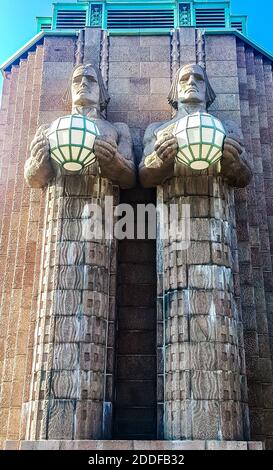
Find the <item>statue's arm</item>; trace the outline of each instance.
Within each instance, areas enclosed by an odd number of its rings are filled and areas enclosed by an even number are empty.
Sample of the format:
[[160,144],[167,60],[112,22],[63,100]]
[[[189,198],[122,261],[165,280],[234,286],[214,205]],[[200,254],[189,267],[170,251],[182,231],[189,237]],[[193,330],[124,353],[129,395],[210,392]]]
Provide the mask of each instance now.
[[127,189],[133,187],[136,181],[136,171],[134,162],[133,145],[131,134],[128,125],[123,123],[115,123],[114,126],[118,132],[118,144],[114,147],[114,142],[100,141],[95,144],[95,153],[98,157],[100,168],[101,176],[109,179],[119,186],[123,189]]
[[143,187],[154,187],[163,184],[164,181],[172,177],[174,173],[174,157],[177,151],[173,149],[177,146],[173,137],[169,135],[157,141],[155,134],[155,130],[159,127],[159,123],[155,123],[148,126],[144,136],[144,148],[143,157],[139,167],[139,173],[140,181]]
[[24,175],[25,179],[30,187],[35,188],[41,188],[45,187],[54,176],[54,170],[50,160],[49,143],[44,133],[47,127],[48,126],[41,126],[37,131],[33,140],[30,146],[30,157],[26,160],[24,168]]
[[252,177],[252,170],[249,162],[248,155],[244,146],[242,133],[239,127],[235,123],[229,122],[226,125],[227,136],[225,140],[222,160],[221,161],[221,174],[230,186],[235,187],[242,188],[248,185]]

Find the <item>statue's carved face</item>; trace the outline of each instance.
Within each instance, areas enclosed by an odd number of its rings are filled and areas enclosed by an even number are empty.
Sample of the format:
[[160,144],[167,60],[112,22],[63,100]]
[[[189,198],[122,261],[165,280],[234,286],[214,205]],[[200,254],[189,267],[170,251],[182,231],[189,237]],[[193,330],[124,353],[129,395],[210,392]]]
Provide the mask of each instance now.
[[178,101],[182,103],[206,103],[206,85],[204,73],[201,67],[197,65],[192,65],[190,66],[186,66],[182,68],[179,75],[178,86]]
[[97,107],[99,103],[99,99],[100,93],[97,75],[95,70],[91,67],[82,66],[76,69],[73,75],[72,80],[72,101],[74,106],[93,106]]

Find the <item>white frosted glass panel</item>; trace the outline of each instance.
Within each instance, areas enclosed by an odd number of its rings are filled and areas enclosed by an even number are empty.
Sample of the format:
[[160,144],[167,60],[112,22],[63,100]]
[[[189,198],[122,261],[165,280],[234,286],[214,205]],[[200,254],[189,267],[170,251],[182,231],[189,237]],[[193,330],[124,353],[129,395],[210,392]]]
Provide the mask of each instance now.
[[211,152],[209,156],[209,160],[214,159],[212,158],[216,156],[215,155],[219,152],[219,149],[215,147],[213,147]]
[[212,164],[213,163],[220,159],[222,155],[222,152],[221,151],[217,151],[219,152],[211,159],[210,157],[209,160]]
[[183,131],[181,132],[176,135],[178,143],[179,148],[180,147],[184,147],[182,146],[188,145],[188,143],[186,131]]
[[211,145],[202,144],[202,158],[205,159],[206,159],[211,148]]
[[72,127],[84,128],[84,122],[83,118],[75,117],[73,117],[72,122]]
[[191,168],[195,170],[204,170],[208,168],[209,164],[205,161],[196,161],[191,164]]
[[74,144],[82,145],[83,138],[84,132],[80,130],[76,130],[72,129],[71,132],[71,142],[72,146]]
[[182,131],[186,128],[187,121],[187,117],[185,118],[183,118],[179,121],[178,122],[175,128],[174,129],[174,134],[176,134]]
[[188,119],[188,127],[200,127],[200,114],[195,115],[191,116]]
[[67,147],[62,147],[61,150],[62,154],[63,153],[65,161],[66,160],[70,160],[70,153],[69,146],[65,146]]
[[202,118],[202,125],[207,126],[212,126],[213,124],[212,120],[210,116],[203,115]]
[[58,126],[59,122],[59,119],[56,120],[51,124],[49,129],[46,132],[47,135],[50,131],[50,133],[56,130]]
[[89,148],[92,149],[94,144],[95,139],[95,135],[90,133],[86,133],[85,138],[84,146]]
[[215,140],[215,144],[221,147],[222,147],[224,139],[224,135],[220,132],[218,131],[216,131]]
[[71,150],[72,158],[73,160],[77,160],[78,159],[81,148],[80,147],[72,146],[71,145]]
[[96,158],[95,157],[94,153],[91,153],[89,157],[85,160],[84,165],[90,164],[90,163],[94,162]]
[[90,149],[87,149],[83,148],[81,153],[79,157],[79,161],[83,161],[90,153]]
[[195,159],[199,159],[200,157],[200,145],[191,145],[191,149],[194,155]]
[[177,155],[177,160],[179,163],[188,164],[189,164],[189,162],[181,152],[180,151]]
[[191,128],[193,129],[188,129],[187,131],[189,142],[189,144],[194,143],[199,143],[200,141],[200,128]]
[[225,132],[222,124],[219,120],[215,119],[215,126],[223,132]]
[[193,160],[193,157],[191,153],[189,148],[184,148],[183,151],[180,152],[183,154],[191,161]]
[[52,149],[58,146],[57,139],[57,135],[55,131],[54,133],[50,134],[48,138],[49,142],[49,144]]
[[[58,150],[60,149],[56,149],[55,148],[54,153],[61,162],[65,161],[64,160],[64,159],[60,151]],[[53,158],[54,158],[53,154],[52,157]]]
[[52,153],[51,156],[52,159],[58,163],[60,163],[59,159]]
[[71,118],[69,117],[64,117],[66,118],[61,118],[60,121],[58,128],[59,129],[69,129],[71,124]]
[[69,131],[67,130],[58,130],[57,133],[58,133],[59,145],[65,145],[69,144]]
[[86,126],[87,130],[88,130],[93,133],[96,133],[96,126],[90,121],[86,121]]
[[69,171],[74,171],[76,172],[81,170],[82,169],[82,165],[76,162],[69,162],[64,164],[64,168]]
[[214,130],[210,128],[202,128],[202,142],[213,142],[213,140]]

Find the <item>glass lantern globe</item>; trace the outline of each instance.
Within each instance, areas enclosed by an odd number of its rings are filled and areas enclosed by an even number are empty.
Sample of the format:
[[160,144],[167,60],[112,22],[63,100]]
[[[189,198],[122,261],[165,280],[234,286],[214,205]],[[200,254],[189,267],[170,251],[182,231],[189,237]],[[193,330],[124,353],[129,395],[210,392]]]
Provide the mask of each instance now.
[[98,128],[94,122],[85,116],[76,114],[74,114],[58,118],[52,123],[46,134],[49,141],[51,157],[61,166],[66,170],[73,172],[77,172],[93,163],[96,159],[95,155],[93,151],[95,138],[100,134]]
[[179,148],[177,156],[177,162],[185,164],[194,170],[203,170],[220,160],[222,153],[223,145],[226,134],[222,124],[216,117],[204,112],[199,112],[187,116],[178,121],[174,129],[174,134],[177,138]]

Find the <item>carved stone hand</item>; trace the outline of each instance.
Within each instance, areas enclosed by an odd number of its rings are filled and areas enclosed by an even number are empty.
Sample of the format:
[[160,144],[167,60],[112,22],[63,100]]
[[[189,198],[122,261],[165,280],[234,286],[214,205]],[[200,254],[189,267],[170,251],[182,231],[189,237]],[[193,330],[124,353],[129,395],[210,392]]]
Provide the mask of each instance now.
[[34,188],[41,188],[47,185],[50,180],[54,175],[54,171],[52,165],[50,161],[49,144],[48,140],[45,135],[45,131],[48,127],[44,125],[39,128],[36,133],[34,138],[31,143],[30,148],[30,158],[26,160],[24,174],[25,172],[25,178],[29,185]]
[[243,148],[240,143],[229,137],[228,136],[225,140],[224,144],[222,161],[224,165],[229,165],[234,163],[240,159],[240,155],[242,154],[243,150]]
[[156,140],[154,148],[158,156],[162,161],[164,166],[169,166],[169,165],[174,163],[174,160],[177,154],[178,149],[178,145],[177,138],[171,134],[162,134],[164,135],[160,136],[158,140]]
[[115,141],[109,138],[103,136],[103,137],[95,139],[94,148],[94,152],[98,160],[99,164],[103,165],[111,162],[115,157],[117,153],[117,145]]
[[31,143],[30,146],[31,157],[41,164],[46,160],[47,162],[49,158],[49,142],[44,133],[45,129],[46,131],[47,126],[41,126],[37,131],[34,138]]
[[223,155],[221,161],[221,173],[223,177],[227,180],[228,184],[234,187],[245,187],[250,181],[252,176],[252,172],[250,167],[247,161],[247,155],[245,150],[243,146],[237,141],[230,137],[227,137],[224,142]]

